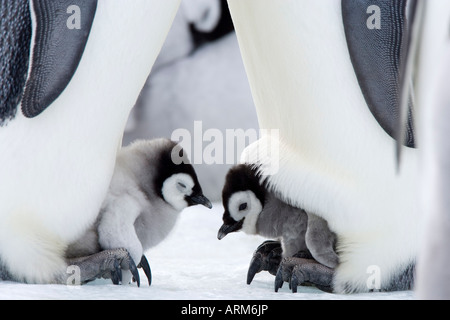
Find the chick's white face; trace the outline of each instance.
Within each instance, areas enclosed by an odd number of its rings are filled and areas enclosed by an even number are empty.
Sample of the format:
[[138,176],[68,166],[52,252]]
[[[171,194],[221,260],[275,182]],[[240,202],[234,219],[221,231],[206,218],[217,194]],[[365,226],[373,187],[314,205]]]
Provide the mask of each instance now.
[[256,234],[256,224],[258,217],[262,210],[262,205],[259,199],[255,195],[252,191],[246,190],[248,191],[240,191],[235,193],[229,198],[228,203],[228,210],[231,216],[235,221],[239,221],[245,218],[243,222],[242,229],[245,232],[249,234]]
[[165,180],[162,187],[162,193],[164,200],[174,207],[175,209],[180,210],[185,208],[189,205],[184,197],[189,196],[193,193],[193,188],[195,184],[191,176],[187,174],[183,173],[174,174]]

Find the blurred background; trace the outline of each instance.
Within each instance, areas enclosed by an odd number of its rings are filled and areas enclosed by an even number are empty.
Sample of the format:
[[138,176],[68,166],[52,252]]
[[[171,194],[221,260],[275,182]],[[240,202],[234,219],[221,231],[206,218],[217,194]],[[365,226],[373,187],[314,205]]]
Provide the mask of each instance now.
[[[226,0],[182,0],[180,7],[167,38],[128,121],[123,141],[124,146],[137,139],[149,139],[161,137],[171,138],[173,132],[177,129],[186,129],[191,133],[192,145],[202,143],[202,150],[212,142],[194,136],[194,121],[202,121],[202,134],[209,129],[219,130],[225,139],[227,129],[259,130],[256,113],[233,27]],[[205,194],[212,201],[221,201],[221,193],[225,175],[232,164],[224,159],[221,163],[207,164],[198,162],[193,164]],[[226,144],[224,139],[222,145],[224,158]],[[239,160],[241,150],[237,150],[236,160]]]

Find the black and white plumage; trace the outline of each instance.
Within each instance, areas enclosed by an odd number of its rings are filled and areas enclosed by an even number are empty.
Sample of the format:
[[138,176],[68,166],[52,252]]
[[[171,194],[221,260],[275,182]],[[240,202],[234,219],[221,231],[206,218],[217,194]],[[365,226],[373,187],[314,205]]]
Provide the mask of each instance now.
[[[327,221],[329,227],[338,237],[337,251],[340,261],[334,272],[333,287],[335,292],[364,292],[373,289],[368,283],[374,267],[381,272],[377,276],[380,290],[398,290],[411,288],[413,284],[413,271],[417,256],[420,214],[415,194],[418,170],[418,151],[402,145],[402,169],[397,173],[395,158],[395,141],[385,130],[387,124],[382,115],[391,114],[386,120],[394,124],[398,121],[391,117],[399,110],[403,46],[407,24],[405,9],[406,3],[401,1],[376,1],[369,3],[384,9],[381,13],[381,29],[368,30],[366,22],[372,13],[367,11],[369,5],[368,1],[297,1],[293,2],[229,0],[229,5],[256,106],[260,127],[264,129],[278,129],[278,171],[265,174],[264,170],[275,162],[265,151],[264,141],[275,139],[269,135],[247,148],[244,155],[262,168],[260,173],[267,176],[268,187],[288,203],[314,213]],[[384,66],[383,73],[390,72],[392,77],[389,85],[381,79],[377,82],[379,62]],[[359,40],[361,35],[352,36],[351,32],[373,34],[368,43]],[[367,55],[369,50],[373,60],[358,62],[357,55]],[[358,23],[351,29],[350,23]]]
[[[336,243],[336,235],[329,230],[326,221],[299,208],[293,207],[281,200],[272,192],[268,190],[257,169],[247,164],[240,164],[230,169],[227,175],[222,194],[224,207],[223,224],[218,233],[219,241],[229,233],[241,230],[248,234],[255,234],[280,241],[282,251],[281,256],[285,258],[300,254],[305,257],[313,258],[329,268],[333,269],[338,263],[338,256],[334,250]],[[250,283],[254,275],[258,270],[253,271],[252,261],[249,271],[247,283]],[[267,268],[274,269],[273,265]],[[258,255],[261,250],[257,250]]]
[[[125,248],[136,262],[140,261],[145,251],[155,246],[165,239],[175,225],[181,211],[186,207],[199,204],[212,208],[211,202],[204,195],[196,174],[186,155],[176,143],[170,140],[161,138],[152,140],[139,140],[121,149],[118,153],[114,174],[108,192],[96,221],[90,229],[74,243],[69,246],[67,253],[68,257],[86,256],[106,249]],[[175,164],[171,157],[174,152],[182,154],[181,163]]]
[[[64,253],[66,246],[80,237],[95,220],[108,189],[126,121],[160,49],[180,1],[147,0],[127,1],[73,1],[19,0],[15,1],[1,1],[1,24],[2,40],[1,79],[2,97],[0,137],[1,154],[0,161],[0,195],[0,264],[11,279],[32,283],[65,283],[68,273]],[[80,29],[67,27],[76,11],[79,15]],[[5,74],[2,70],[12,70]]]

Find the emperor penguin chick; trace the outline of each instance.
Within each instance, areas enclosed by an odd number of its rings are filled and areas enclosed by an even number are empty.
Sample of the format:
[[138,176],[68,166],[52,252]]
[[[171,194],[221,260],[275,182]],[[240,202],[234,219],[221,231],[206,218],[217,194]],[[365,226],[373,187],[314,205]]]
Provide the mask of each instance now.
[[[255,168],[247,164],[240,164],[230,169],[227,175],[222,194],[225,211],[223,215],[223,224],[219,230],[218,235],[219,241],[229,233],[241,230],[248,234],[256,234],[281,241],[282,257],[284,258],[301,255],[303,257],[311,256],[320,263],[330,268],[336,267],[338,263],[338,257],[334,249],[336,238],[335,234],[329,230],[327,222],[318,216],[308,213],[301,209],[292,206],[284,202],[266,188]],[[266,240],[257,250],[256,254],[269,250],[278,249],[275,242]],[[276,272],[279,261],[277,261],[276,266],[269,266],[266,270],[272,273]],[[248,282],[249,284],[257,271],[250,275],[250,269]],[[268,258],[273,257],[273,251]]]
[[203,194],[202,189],[194,169],[182,148],[173,141],[161,138],[152,140],[139,140],[121,149],[117,156],[115,171],[106,197],[102,205],[98,218],[90,230],[76,242],[69,246],[67,253],[68,257],[84,256],[104,249],[125,248],[129,252],[133,260],[146,263],[144,252],[164,240],[173,228],[181,211],[186,207],[199,204],[211,208],[212,204]]

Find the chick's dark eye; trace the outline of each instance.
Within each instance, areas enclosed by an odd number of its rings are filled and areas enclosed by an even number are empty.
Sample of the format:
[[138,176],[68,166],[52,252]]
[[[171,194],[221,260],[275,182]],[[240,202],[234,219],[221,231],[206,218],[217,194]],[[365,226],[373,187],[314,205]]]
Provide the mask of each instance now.
[[182,184],[184,183],[178,182],[178,184],[181,188],[185,189],[186,187],[186,185]]
[[239,211],[243,211],[243,210],[247,209],[247,203],[243,203],[239,205]]

